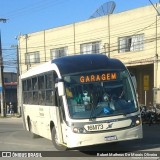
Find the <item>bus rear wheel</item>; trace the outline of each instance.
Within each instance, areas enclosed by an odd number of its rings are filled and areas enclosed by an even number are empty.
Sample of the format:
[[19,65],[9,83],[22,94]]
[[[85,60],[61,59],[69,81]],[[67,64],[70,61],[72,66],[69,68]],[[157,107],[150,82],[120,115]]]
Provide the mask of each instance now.
[[60,151],[64,151],[67,150],[67,147],[62,145],[58,143],[58,139],[57,134],[55,127],[53,127],[51,131],[52,142],[56,149]]

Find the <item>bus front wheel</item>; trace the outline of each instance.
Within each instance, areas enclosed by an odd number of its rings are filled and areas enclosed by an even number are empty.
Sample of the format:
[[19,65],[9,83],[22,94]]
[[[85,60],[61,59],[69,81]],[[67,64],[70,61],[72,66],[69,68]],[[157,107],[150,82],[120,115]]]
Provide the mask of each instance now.
[[51,133],[52,138],[52,142],[56,149],[62,151],[68,150],[66,149],[68,148],[58,143],[58,139],[57,134],[55,127],[53,127]]
[[39,138],[40,136],[34,133],[33,134],[32,128],[32,124],[30,119],[28,117],[28,127],[31,134],[32,138]]

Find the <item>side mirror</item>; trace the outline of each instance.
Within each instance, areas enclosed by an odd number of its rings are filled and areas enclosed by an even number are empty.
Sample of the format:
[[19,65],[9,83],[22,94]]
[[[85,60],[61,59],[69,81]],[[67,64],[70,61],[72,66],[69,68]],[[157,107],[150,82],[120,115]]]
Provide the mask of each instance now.
[[59,96],[61,96],[65,95],[64,82],[58,82],[58,92]]

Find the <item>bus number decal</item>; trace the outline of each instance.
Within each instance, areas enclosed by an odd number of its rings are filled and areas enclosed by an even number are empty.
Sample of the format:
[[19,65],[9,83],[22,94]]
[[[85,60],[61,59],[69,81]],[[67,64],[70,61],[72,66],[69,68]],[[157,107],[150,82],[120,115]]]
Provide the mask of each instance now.
[[88,125],[87,127],[88,131],[94,131],[99,130],[103,130],[103,124],[95,124],[91,125]]

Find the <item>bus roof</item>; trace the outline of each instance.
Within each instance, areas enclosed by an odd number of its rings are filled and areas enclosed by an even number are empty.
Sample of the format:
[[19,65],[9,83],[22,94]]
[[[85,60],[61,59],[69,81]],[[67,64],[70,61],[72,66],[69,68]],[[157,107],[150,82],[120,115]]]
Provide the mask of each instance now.
[[56,64],[58,67],[61,74],[62,75],[64,75],[74,73],[78,73],[86,71],[99,70],[107,69],[110,70],[118,70],[116,69],[124,70],[125,68],[124,64],[120,61],[116,59],[111,59],[106,56],[107,55],[97,54],[84,54],[82,55],[78,55],[62,57],[52,60],[52,63]]
[[58,74],[62,75],[61,76],[69,74],[79,73],[92,71],[99,70],[107,70],[105,69],[112,70],[118,70],[116,69],[124,70],[125,68],[124,64],[120,61],[116,59],[111,59],[106,56],[107,55],[97,54],[85,54],[81,55],[77,55],[61,57],[50,61],[34,67],[28,70],[28,71],[21,75],[21,79],[26,79],[24,78],[30,77],[46,72],[54,70],[56,70]]

